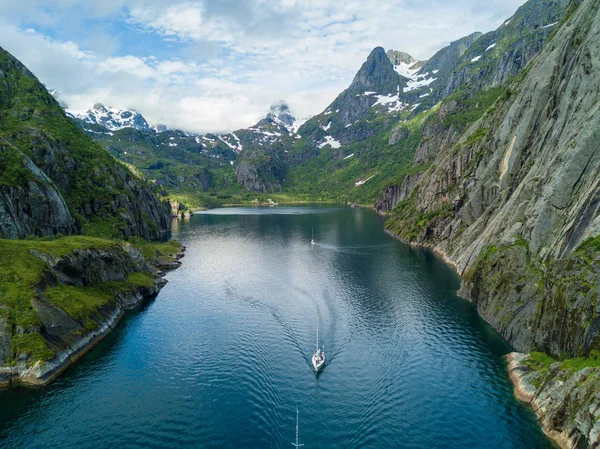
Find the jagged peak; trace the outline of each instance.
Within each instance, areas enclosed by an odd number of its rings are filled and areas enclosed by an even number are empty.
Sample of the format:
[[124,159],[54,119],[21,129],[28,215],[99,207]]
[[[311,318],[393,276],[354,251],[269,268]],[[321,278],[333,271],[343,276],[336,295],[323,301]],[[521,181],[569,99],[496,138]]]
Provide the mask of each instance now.
[[270,120],[279,125],[284,127],[287,131],[291,133],[296,131],[298,127],[296,118],[292,115],[289,107],[287,103],[283,100],[279,100],[271,105],[269,113],[268,112],[265,119]]
[[151,129],[148,123],[141,113],[132,109],[121,109],[107,106],[100,102],[96,102],[90,109],[83,113],[76,113],[72,112],[72,115],[87,123],[101,125],[109,130],[114,131],[125,128],[132,128],[140,130],[147,130]]
[[389,49],[386,54],[394,66],[402,64],[413,64],[419,61],[413,57],[409,54],[405,52]]
[[350,91],[364,92],[369,91],[373,91],[382,94],[386,94],[395,92],[398,84],[398,76],[391,61],[386,54],[385,50],[381,47],[375,47],[371,52],[366,60],[357,73],[350,87]]

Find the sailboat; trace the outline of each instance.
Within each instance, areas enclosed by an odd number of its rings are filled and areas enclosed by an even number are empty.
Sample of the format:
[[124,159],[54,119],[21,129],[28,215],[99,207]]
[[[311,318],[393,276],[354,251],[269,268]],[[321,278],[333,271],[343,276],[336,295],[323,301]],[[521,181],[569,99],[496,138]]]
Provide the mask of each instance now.
[[293,443],[291,444],[297,448],[298,448],[305,445],[299,443],[299,417],[298,408],[297,406],[297,410],[296,429],[296,438],[295,443]]
[[317,320],[317,331],[316,350],[312,357],[312,365],[315,371],[318,372],[322,369],[325,363],[325,358],[324,349],[319,348],[319,335],[318,318]]
[[315,245],[316,243],[314,239],[314,228],[313,226],[312,230],[311,245]]

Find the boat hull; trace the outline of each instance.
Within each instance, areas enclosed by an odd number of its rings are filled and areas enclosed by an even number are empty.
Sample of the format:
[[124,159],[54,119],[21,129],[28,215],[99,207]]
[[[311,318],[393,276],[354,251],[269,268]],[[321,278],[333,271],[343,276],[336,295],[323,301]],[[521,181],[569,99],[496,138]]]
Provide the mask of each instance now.
[[313,356],[312,359],[312,363],[313,369],[317,372],[318,372],[322,369],[325,364],[325,360],[324,356],[323,359],[319,359],[315,356]]

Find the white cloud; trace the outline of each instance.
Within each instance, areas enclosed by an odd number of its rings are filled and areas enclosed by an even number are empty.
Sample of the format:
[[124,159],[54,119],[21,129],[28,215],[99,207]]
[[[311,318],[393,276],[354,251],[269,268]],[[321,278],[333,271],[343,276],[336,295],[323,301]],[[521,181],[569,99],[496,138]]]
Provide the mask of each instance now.
[[[380,45],[409,52],[419,59],[427,58],[447,43],[477,30],[485,31],[498,27],[524,0],[453,0],[396,0],[376,2],[353,0],[235,0],[222,1],[112,0],[100,3],[57,0],[51,3],[35,0],[35,12],[15,0],[4,0],[0,6],[0,44],[20,59],[47,85],[60,91],[64,100],[74,109],[85,109],[98,100],[116,107],[139,109],[153,124],[158,122],[192,131],[229,131],[251,125],[263,116],[272,102],[285,98],[299,118],[321,112],[348,84],[373,47]],[[127,38],[111,32],[110,26],[116,24],[130,30]],[[93,32],[84,33],[86,19],[95,25]],[[154,48],[146,39],[162,41],[163,48]],[[43,31],[25,30],[23,24]],[[126,40],[136,35],[135,46]],[[109,36],[106,47],[102,45],[104,36]]]

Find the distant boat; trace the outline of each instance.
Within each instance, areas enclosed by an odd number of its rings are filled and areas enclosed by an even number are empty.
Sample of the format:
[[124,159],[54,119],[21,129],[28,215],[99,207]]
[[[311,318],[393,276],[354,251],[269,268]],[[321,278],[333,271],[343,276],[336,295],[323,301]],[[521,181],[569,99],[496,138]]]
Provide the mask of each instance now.
[[315,245],[316,243],[314,239],[314,228],[313,226],[312,230],[311,245]]
[[305,445],[299,443],[299,415],[298,408],[297,406],[297,410],[296,429],[296,438],[295,443],[293,443],[291,444],[297,448],[298,448]]
[[316,350],[312,357],[312,365],[315,371],[318,372],[322,369],[325,363],[324,347],[322,348],[319,347],[319,333],[318,318],[317,320],[317,331]]

